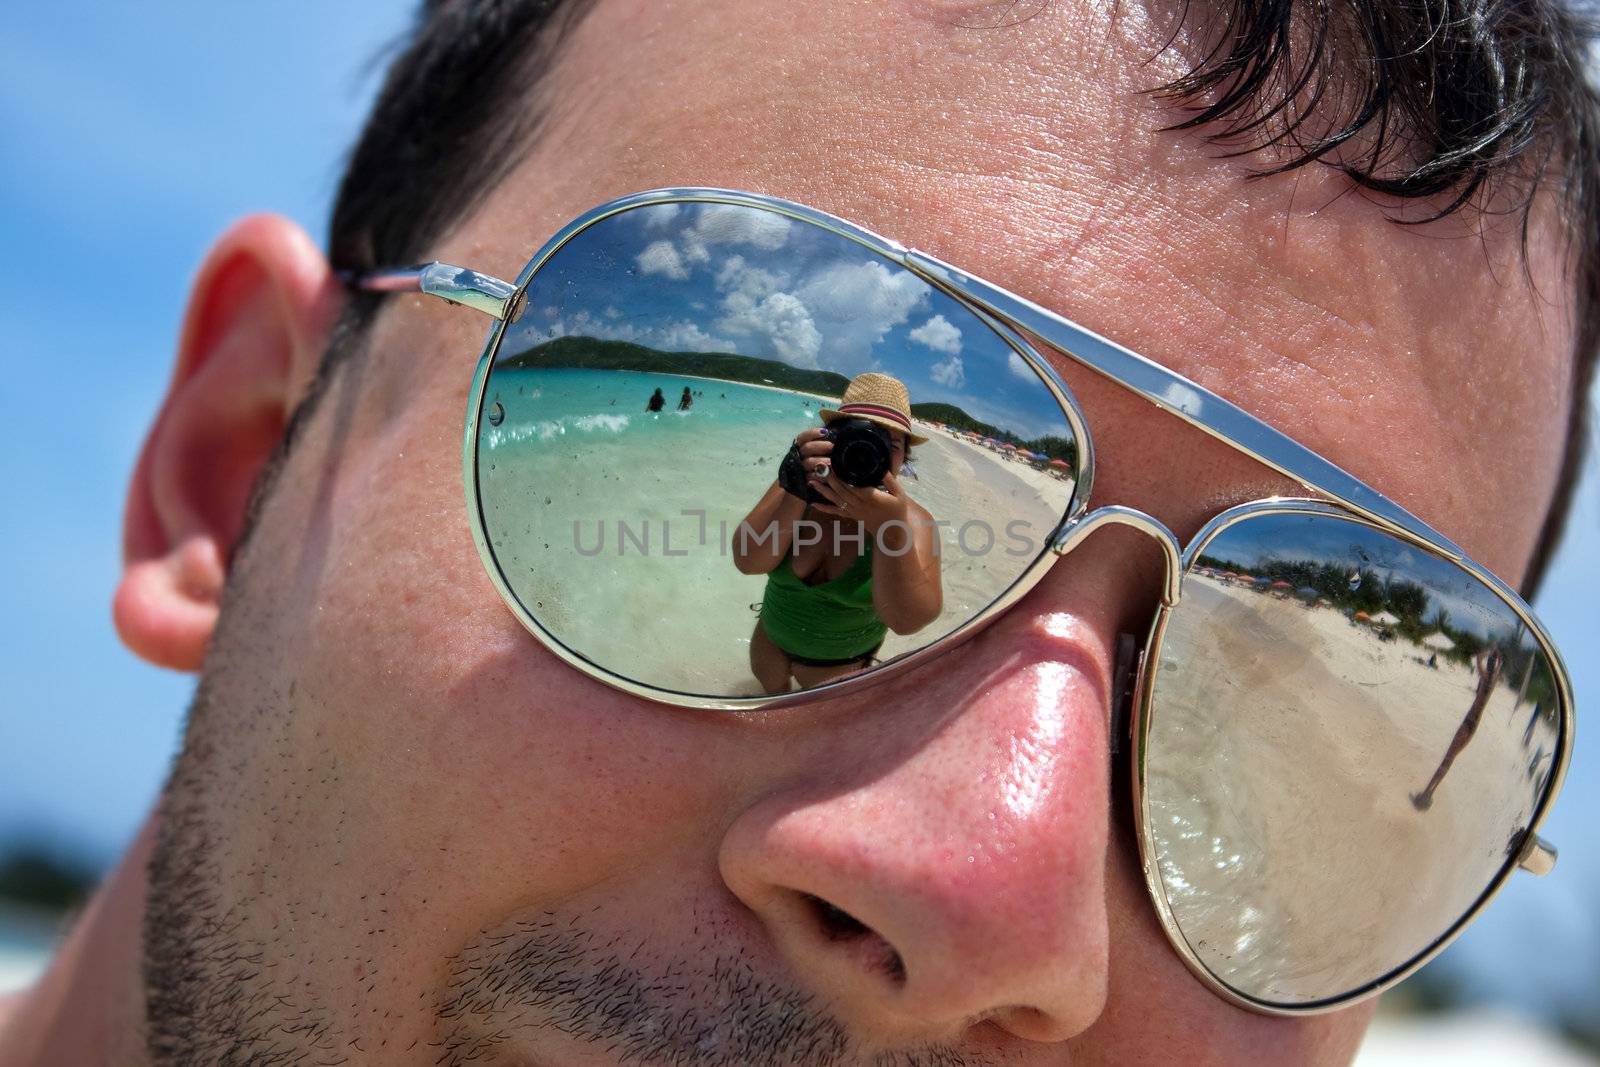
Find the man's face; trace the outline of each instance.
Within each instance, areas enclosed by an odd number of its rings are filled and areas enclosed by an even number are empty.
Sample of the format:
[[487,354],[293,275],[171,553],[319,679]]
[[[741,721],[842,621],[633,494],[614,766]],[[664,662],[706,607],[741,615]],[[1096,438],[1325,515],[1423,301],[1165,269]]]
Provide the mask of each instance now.
[[[1358,1042],[1371,1005],[1304,1020],[1273,1019],[1235,1009],[1202,987],[1163,940],[1139,877],[1122,773],[1107,754],[1107,697],[1114,637],[1148,624],[1160,560],[1137,536],[1097,535],[981,636],[889,684],[795,709],[736,716],[665,707],[612,690],[563,665],[520,628],[483,573],[461,497],[459,439],[470,377],[487,321],[421,298],[395,298],[373,326],[370,355],[340,377],[299,441],[234,578],[166,815],[197,879],[183,901],[159,892],[154,913],[194,947],[200,1024],[238,1027],[251,1051],[324,1049],[376,1061],[574,1064],[1345,1062]],[[1183,69],[1182,47],[1148,66],[1171,26],[1133,6],[1043,5],[1019,22],[1013,7],[916,0],[863,4],[600,4],[575,33],[544,90],[549,122],[531,152],[432,253],[509,278],[555,228],[608,197],[669,184],[747,188],[816,205],[994,279],[1229,396],[1415,511],[1510,581],[1520,576],[1556,477],[1569,336],[1564,313],[1528,295],[1506,240],[1443,240],[1394,227],[1322,169],[1252,183],[1204,143],[1155,131],[1172,119],[1139,93]],[[1096,500],[1147,510],[1185,538],[1222,508],[1289,488],[1259,466],[1056,356],[1085,411],[1097,448]],[[1564,291],[1537,232],[1532,271],[1546,293]]]

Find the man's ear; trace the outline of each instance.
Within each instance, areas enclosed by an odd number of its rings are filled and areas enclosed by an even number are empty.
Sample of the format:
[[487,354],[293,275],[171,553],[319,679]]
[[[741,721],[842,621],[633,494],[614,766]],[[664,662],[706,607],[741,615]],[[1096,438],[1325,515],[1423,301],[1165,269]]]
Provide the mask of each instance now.
[[213,247],[197,276],[184,320],[173,378],[131,478],[124,529],[124,572],[113,600],[113,618],[122,641],[136,654],[154,664],[180,670],[197,670],[217,620],[225,574],[243,525],[252,486],[280,440],[289,417],[313,379],[343,294],[321,251],[295,223],[277,216],[253,216],[234,225]]

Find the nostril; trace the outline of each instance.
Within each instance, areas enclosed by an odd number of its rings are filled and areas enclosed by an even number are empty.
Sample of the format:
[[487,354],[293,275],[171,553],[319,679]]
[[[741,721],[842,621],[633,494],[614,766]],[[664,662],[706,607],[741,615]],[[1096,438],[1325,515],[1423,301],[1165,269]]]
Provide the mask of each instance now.
[[801,897],[814,913],[819,929],[830,942],[857,942],[869,965],[884,974],[896,985],[904,984],[906,973],[903,959],[888,941],[857,918],[826,900],[811,894],[801,893]]
[[822,898],[809,894],[801,894],[814,910],[824,933],[832,940],[852,939],[872,932],[870,928],[848,913]]

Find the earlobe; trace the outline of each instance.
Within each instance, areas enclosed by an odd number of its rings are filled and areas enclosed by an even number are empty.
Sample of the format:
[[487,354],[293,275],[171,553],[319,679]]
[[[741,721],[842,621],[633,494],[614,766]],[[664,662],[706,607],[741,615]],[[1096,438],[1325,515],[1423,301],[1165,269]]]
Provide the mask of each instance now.
[[177,670],[197,670],[218,617],[225,570],[214,539],[197,535],[162,557],[126,561],[125,570],[113,599],[113,615],[120,637],[133,652],[151,663]]
[[279,443],[288,420],[314,377],[343,295],[321,251],[295,223],[277,216],[254,216],[237,223],[214,246],[195,281],[184,323],[171,385],[141,453],[130,484],[124,531],[124,572],[113,600],[113,618],[124,644],[151,663],[179,670],[198,670],[217,619],[228,564],[242,531],[252,487]]

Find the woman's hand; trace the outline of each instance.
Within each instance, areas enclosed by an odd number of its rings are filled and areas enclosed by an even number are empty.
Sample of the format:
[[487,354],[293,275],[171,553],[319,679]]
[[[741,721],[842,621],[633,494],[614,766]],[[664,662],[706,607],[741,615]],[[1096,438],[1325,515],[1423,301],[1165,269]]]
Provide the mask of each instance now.
[[825,427],[810,427],[796,436],[794,443],[799,449],[802,461],[809,479],[816,479],[822,472],[830,469],[829,458],[833,449],[830,431]]
[[812,504],[813,510],[835,517],[860,521],[874,538],[888,522],[897,521],[905,526],[904,536],[909,538],[912,533],[908,520],[911,514],[911,502],[893,472],[887,472],[880,487],[856,487],[845,482],[830,470],[826,479],[809,478],[808,483],[815,491],[829,500],[831,504]]

